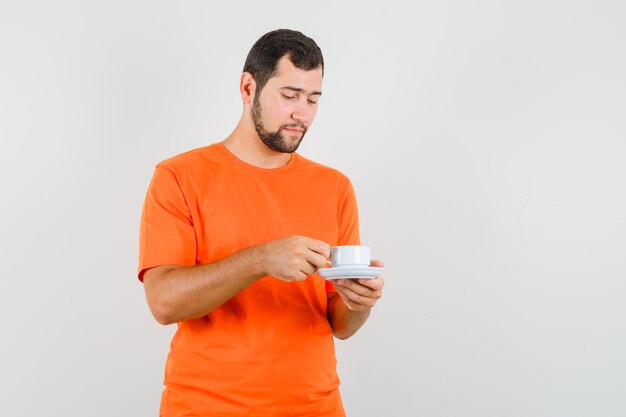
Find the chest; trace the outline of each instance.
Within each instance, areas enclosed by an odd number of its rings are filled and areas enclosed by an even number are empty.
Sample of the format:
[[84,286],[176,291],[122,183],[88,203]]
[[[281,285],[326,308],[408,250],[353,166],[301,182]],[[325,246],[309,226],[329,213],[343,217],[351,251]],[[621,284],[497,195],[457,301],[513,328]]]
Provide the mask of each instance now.
[[199,262],[209,262],[220,259],[244,248],[293,235],[302,235],[325,241],[332,245],[337,240],[338,224],[337,197],[328,190],[332,187],[310,175],[278,176],[263,176],[248,175],[223,178],[218,181],[210,181],[199,191],[192,205],[192,217],[196,234],[197,256]]

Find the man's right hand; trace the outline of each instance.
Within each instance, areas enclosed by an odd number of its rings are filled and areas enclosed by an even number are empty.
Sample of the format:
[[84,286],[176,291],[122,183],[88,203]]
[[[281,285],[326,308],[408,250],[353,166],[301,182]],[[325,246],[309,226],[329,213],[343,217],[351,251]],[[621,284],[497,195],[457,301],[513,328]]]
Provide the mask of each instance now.
[[302,236],[292,236],[287,238],[277,240],[261,245],[261,249],[267,262],[266,266],[267,274],[287,282],[302,281],[319,269],[325,267],[327,263],[327,259],[330,255],[330,245],[322,241]]
[[149,305],[157,321],[163,324],[169,324],[203,316],[209,313],[262,277],[268,275],[287,282],[301,281],[321,267],[325,267],[326,259],[330,253],[329,245],[321,241],[301,236],[293,236],[244,249],[218,261],[202,265],[188,266],[166,265],[147,269],[144,274],[144,285]]

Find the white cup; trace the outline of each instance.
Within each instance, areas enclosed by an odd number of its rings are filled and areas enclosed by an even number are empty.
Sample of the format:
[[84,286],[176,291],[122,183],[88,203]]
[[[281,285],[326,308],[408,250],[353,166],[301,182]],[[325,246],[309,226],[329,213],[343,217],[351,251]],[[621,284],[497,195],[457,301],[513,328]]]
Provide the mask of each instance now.
[[330,261],[331,267],[362,266],[370,267],[371,257],[371,250],[369,246],[335,246],[330,248]]

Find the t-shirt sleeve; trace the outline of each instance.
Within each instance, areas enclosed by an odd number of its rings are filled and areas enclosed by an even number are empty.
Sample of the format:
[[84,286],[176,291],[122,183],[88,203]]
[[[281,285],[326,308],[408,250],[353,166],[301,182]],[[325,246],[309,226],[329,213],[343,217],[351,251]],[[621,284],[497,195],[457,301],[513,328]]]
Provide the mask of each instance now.
[[192,217],[178,179],[172,170],[159,164],[155,170],[146,196],[141,217],[139,253],[138,278],[142,281],[145,270],[152,267],[164,265],[194,265],[196,257],[196,241]]
[[337,245],[360,245],[359,223],[357,202],[354,190],[351,183],[347,178],[345,181],[341,187],[340,186],[341,193],[338,200],[338,236]]
[[[359,221],[358,216],[358,208],[355,193],[352,184],[345,176],[338,186],[338,205],[337,209],[338,221],[338,234],[337,245],[360,245]],[[336,292],[333,282],[326,280],[326,292]]]

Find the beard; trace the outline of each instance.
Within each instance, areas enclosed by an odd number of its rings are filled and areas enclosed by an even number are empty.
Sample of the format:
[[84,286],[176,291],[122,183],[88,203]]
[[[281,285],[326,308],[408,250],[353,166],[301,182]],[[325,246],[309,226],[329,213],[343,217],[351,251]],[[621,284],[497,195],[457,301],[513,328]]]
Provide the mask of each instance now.
[[[298,123],[281,125],[276,132],[268,132],[265,128],[262,121],[262,110],[259,102],[257,98],[259,96],[255,96],[251,112],[251,117],[257,133],[261,141],[269,148],[277,152],[286,153],[294,153],[298,148],[307,131],[307,127]],[[301,136],[297,142],[288,142],[281,131],[288,128],[296,128],[302,130]]]

